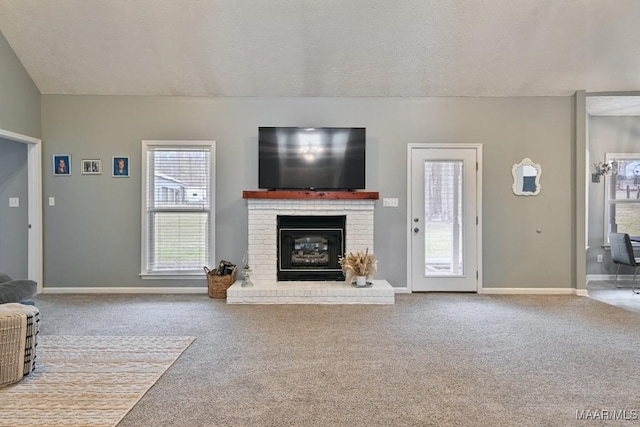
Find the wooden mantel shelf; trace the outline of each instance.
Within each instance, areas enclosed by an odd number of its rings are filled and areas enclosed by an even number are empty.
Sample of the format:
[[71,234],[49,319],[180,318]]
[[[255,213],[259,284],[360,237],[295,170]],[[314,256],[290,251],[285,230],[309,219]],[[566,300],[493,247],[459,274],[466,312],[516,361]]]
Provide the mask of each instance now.
[[349,200],[379,200],[379,192],[355,191],[322,191],[300,190],[293,191],[279,190],[264,190],[262,191],[243,191],[243,199],[295,199],[328,200],[336,200],[340,199]]

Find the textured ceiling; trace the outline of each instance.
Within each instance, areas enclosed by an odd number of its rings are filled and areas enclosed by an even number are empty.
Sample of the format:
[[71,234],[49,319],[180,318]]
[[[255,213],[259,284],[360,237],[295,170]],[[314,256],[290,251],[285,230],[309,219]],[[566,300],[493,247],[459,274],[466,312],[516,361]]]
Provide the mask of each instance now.
[[640,89],[640,1],[631,0],[270,0],[0,0],[0,29],[42,94],[245,96],[503,96],[571,95],[578,89],[593,92],[631,91]]

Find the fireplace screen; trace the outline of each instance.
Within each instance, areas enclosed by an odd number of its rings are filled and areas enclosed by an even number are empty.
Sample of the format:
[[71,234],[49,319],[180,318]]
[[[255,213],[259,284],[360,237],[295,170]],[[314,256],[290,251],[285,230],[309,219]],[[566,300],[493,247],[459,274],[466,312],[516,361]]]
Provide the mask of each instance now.
[[339,262],[339,258],[344,252],[345,216],[278,216],[278,280],[345,280]]

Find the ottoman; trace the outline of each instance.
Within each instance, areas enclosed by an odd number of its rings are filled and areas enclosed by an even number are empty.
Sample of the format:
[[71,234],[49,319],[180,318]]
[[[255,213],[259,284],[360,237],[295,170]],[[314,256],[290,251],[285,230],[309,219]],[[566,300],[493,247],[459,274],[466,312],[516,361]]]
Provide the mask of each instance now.
[[0,387],[20,381],[25,375],[29,375],[35,367],[36,352],[39,316],[39,311],[35,306],[12,303],[0,304]]

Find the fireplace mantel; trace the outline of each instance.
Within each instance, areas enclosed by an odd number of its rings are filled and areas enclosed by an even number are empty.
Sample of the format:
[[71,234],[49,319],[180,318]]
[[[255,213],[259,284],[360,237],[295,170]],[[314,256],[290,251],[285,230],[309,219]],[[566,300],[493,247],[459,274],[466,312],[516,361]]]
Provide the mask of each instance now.
[[298,200],[302,199],[311,200],[379,200],[379,192],[355,191],[322,191],[300,190],[295,191],[279,190],[263,190],[261,191],[243,191],[243,199],[269,199],[292,200]]

